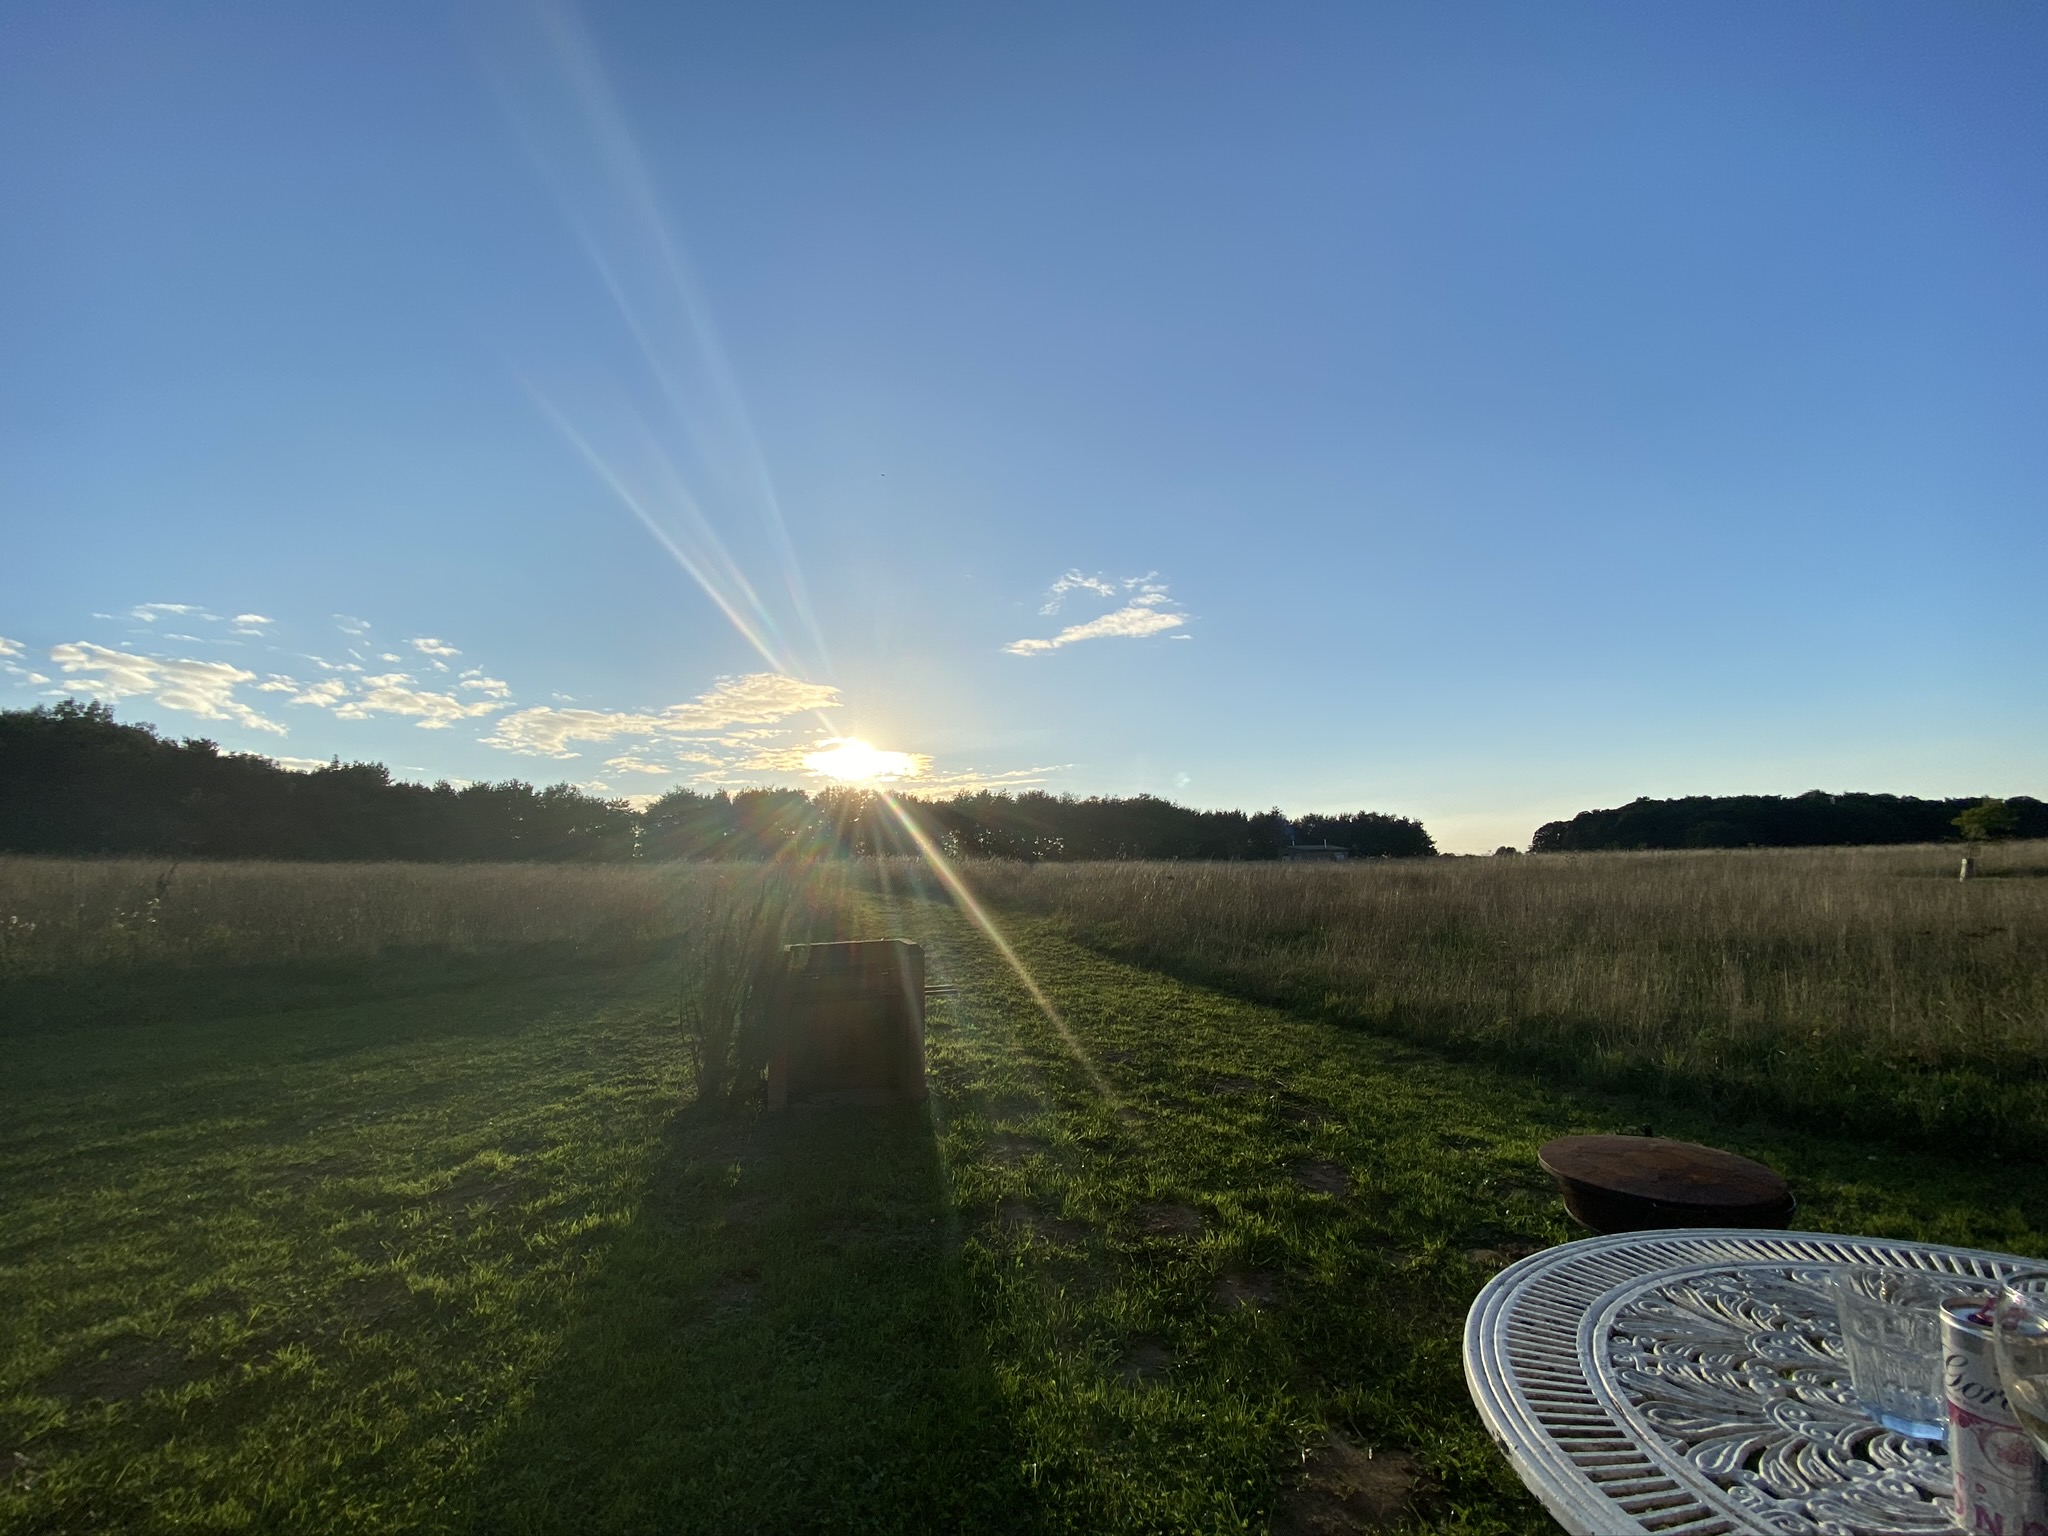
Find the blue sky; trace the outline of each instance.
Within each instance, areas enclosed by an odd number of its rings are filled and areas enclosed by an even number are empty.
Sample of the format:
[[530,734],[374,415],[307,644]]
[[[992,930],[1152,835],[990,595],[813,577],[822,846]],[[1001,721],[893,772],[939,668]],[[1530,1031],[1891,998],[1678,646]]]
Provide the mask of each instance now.
[[835,737],[907,754],[913,790],[1002,783],[1294,810],[1417,814],[1453,850],[1523,842],[1541,820],[1646,794],[1867,790],[2048,795],[2047,566],[2048,10],[2011,4],[1040,6],[13,6],[0,59],[0,706],[93,694],[165,729],[296,760],[379,758],[410,777],[563,779],[639,796],[681,783],[817,782],[804,760]]

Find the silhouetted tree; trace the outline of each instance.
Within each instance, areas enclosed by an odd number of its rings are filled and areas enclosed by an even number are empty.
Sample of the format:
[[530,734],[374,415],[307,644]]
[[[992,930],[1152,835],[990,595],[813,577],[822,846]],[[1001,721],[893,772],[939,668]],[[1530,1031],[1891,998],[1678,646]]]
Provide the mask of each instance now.
[[[1620,808],[1590,811],[1540,828],[1532,841],[1532,852],[1601,850],[1869,845],[1953,841],[1958,837],[1957,817],[1979,803],[1967,799],[1927,800],[1893,795],[1812,791],[1796,797],[1761,796],[1693,797],[1670,800],[1639,799]],[[2003,801],[2013,817],[2011,836],[2048,837],[2048,805],[2026,796]]]
[[[522,781],[427,785],[398,781],[383,764],[334,762],[310,773],[291,772],[261,755],[227,753],[201,737],[174,742],[147,725],[121,725],[104,704],[69,702],[0,714],[0,849],[16,852],[335,860],[691,860],[910,854],[927,844],[959,857],[1033,860],[1140,859],[1274,859],[1291,832],[1284,813],[1192,809],[1152,796],[1078,798],[1028,790],[1013,794],[979,792],[936,802],[860,789],[699,791],[677,786],[640,812],[562,783],[541,789]],[[1296,819],[1292,836],[1344,846],[1357,856],[1428,856],[1436,849],[1420,822],[1360,811]]]
[[0,711],[0,847],[14,852],[336,860],[616,860],[634,857],[639,822],[625,802],[601,800],[565,784],[540,790],[523,783],[430,786],[394,781],[384,765],[334,763],[310,773],[289,772],[261,755],[224,753],[210,739],[164,739],[149,725],[121,725],[104,704],[69,701],[25,711]]

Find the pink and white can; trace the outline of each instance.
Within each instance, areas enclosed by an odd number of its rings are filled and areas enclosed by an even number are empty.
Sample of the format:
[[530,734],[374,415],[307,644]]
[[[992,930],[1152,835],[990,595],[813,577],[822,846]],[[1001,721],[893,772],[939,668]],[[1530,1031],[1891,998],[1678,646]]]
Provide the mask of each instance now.
[[1958,1298],[1943,1303],[1942,1328],[1949,1453],[1955,1480],[1954,1520],[1961,1529],[1983,1536],[2048,1536],[2048,1470],[2010,1406],[1997,1375],[1989,1303],[1977,1298]]

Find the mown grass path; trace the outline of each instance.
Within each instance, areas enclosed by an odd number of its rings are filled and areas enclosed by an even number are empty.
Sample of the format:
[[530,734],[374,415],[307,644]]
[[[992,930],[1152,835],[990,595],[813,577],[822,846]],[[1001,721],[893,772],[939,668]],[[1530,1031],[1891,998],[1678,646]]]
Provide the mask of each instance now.
[[1096,957],[1038,926],[1013,934],[1061,1019],[1045,1019],[992,950],[948,907],[905,903],[890,926],[932,946],[935,976],[963,989],[931,1013],[931,1111],[710,1118],[686,1109],[668,966],[507,972],[489,964],[381,963],[370,980],[239,976],[231,988],[145,983],[63,1022],[8,1008],[0,1091],[0,1528],[11,1530],[1350,1530],[1376,1524],[1478,1532],[1548,1528],[1472,1418],[1457,1366],[1461,1315],[1486,1275],[1519,1250],[1572,1237],[1532,1155],[1549,1134],[1641,1123],[1768,1157],[1794,1180],[1808,1224],[2048,1254],[2048,1193],[2039,1169],[1985,1170],[1543,1090],[1526,1080],[1251,1005]]

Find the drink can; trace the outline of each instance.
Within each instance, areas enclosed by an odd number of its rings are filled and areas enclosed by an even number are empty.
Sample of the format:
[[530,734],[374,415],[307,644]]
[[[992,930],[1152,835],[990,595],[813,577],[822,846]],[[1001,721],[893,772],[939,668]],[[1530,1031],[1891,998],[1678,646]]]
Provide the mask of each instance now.
[[1973,1297],[1947,1300],[1942,1306],[1943,1374],[1950,1458],[1955,1481],[1954,1521],[1962,1530],[1987,1536],[2048,1536],[2048,1471],[2009,1404],[1997,1374],[1989,1302]]

